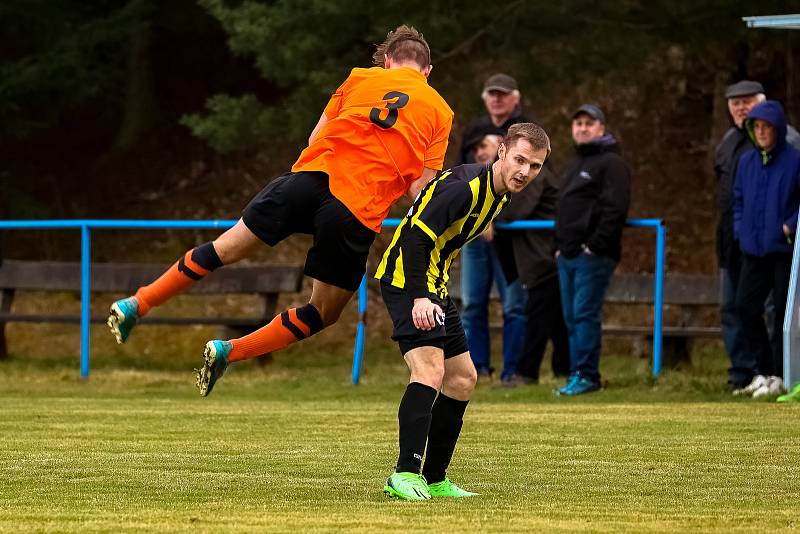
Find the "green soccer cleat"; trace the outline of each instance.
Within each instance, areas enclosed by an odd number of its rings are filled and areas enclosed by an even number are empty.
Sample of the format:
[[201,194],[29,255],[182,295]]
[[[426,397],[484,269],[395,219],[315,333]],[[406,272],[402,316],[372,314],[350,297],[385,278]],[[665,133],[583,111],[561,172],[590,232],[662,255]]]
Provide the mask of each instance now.
[[785,403],[793,403],[800,402],[800,384],[798,384],[788,393],[777,397],[776,402]]
[[423,476],[410,472],[395,472],[389,478],[383,490],[388,496],[406,500],[427,500],[431,498],[431,494],[429,493],[427,484]]
[[427,485],[431,497],[470,497],[479,495],[478,493],[470,492],[459,487],[452,482],[447,477],[443,481]]
[[134,296],[114,302],[111,306],[107,323],[118,344],[122,344],[126,341],[139,318],[138,309],[138,302]]
[[195,369],[196,375],[196,385],[199,390],[201,396],[208,396],[212,390],[217,380],[221,378],[228,366],[228,356],[232,349],[232,345],[229,341],[217,340],[212,340],[207,343],[204,350],[204,363],[203,367],[199,369]]

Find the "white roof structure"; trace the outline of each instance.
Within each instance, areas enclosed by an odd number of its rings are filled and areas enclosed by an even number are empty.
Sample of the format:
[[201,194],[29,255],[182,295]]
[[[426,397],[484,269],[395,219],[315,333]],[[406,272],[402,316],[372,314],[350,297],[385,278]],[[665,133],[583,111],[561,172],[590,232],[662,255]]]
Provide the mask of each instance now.
[[800,29],[800,14],[788,14],[786,15],[764,16],[755,16],[743,17],[742,20],[746,22],[748,27],[755,28],[786,29]]

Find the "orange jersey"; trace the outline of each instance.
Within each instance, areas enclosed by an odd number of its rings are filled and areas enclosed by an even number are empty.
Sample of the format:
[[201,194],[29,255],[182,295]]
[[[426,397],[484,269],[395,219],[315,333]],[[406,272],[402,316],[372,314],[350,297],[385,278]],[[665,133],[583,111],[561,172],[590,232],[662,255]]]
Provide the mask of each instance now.
[[425,167],[436,170],[442,169],[454,113],[441,96],[427,84],[427,79],[420,71],[404,67],[391,69],[375,68],[353,68],[350,75],[332,96],[324,111],[328,121],[292,167],[292,171],[321,171],[328,174],[331,193],[344,204],[367,227],[378,231],[392,204],[406,193],[411,183],[420,177]]

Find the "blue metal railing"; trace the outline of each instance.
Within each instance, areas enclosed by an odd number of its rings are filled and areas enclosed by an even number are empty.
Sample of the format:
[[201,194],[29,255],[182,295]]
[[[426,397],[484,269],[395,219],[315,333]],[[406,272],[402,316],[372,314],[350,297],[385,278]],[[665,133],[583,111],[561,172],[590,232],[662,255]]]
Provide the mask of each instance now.
[[[666,228],[661,219],[629,219],[626,225],[633,227],[656,228],[656,254],[654,298],[653,347],[653,358],[652,375],[659,376],[662,366],[663,302],[664,271],[666,236]],[[359,320],[354,351],[353,366],[351,375],[353,384],[359,383],[363,355],[367,305],[367,276],[365,275],[358,290],[359,300]],[[554,221],[538,220],[529,220],[497,224],[497,228],[513,230],[548,229],[555,227]],[[401,219],[386,219],[383,223],[383,228],[396,228],[400,223]]]
[[80,329],[81,333],[80,350],[80,373],[82,378],[88,378],[90,358],[90,294],[91,288],[90,271],[91,235],[90,230],[94,228],[105,229],[226,229],[231,227],[238,221],[234,220],[212,220],[202,221],[180,220],[116,220],[89,219],[85,220],[14,220],[0,221],[0,230],[5,229],[81,229],[81,312]]
[[[0,220],[0,229],[81,229],[81,271],[80,372],[82,378],[88,378],[90,366],[90,303],[91,281],[90,277],[91,237],[91,229],[227,229],[236,224],[237,220],[207,220],[203,221],[183,220],[120,220],[87,219],[83,220]],[[661,370],[662,320],[663,302],[664,256],[666,229],[661,219],[636,219],[628,221],[628,225],[634,227],[656,227],[656,278],[654,302],[653,375],[657,376]],[[359,321],[356,335],[352,373],[351,378],[354,385],[359,382],[365,339],[367,303],[367,279],[365,275],[358,291],[358,305]],[[554,228],[553,221],[516,221],[511,223],[498,224],[498,227],[515,230]],[[384,228],[394,228],[399,225],[400,219],[386,219],[383,224]]]

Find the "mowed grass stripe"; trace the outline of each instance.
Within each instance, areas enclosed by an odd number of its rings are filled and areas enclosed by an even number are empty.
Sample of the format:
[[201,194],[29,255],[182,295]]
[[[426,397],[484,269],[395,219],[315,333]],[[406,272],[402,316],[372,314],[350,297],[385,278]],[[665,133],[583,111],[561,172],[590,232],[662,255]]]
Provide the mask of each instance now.
[[396,455],[396,404],[403,389],[394,383],[381,394],[371,391],[365,401],[356,390],[342,389],[340,397],[321,401],[293,400],[289,390],[282,401],[219,391],[208,400],[182,394],[168,384],[146,396],[105,391],[105,398],[84,395],[72,385],[32,391],[27,395],[0,396],[0,468],[4,482],[0,502],[0,526],[8,531],[220,531],[433,530],[476,531],[574,530],[603,531],[715,530],[780,528],[799,523],[797,481],[800,474],[797,410],[760,403],[603,404],[597,402],[534,403],[504,402],[500,396],[471,404],[451,474],[459,483],[484,495],[470,500],[403,503],[386,499],[380,491]]

